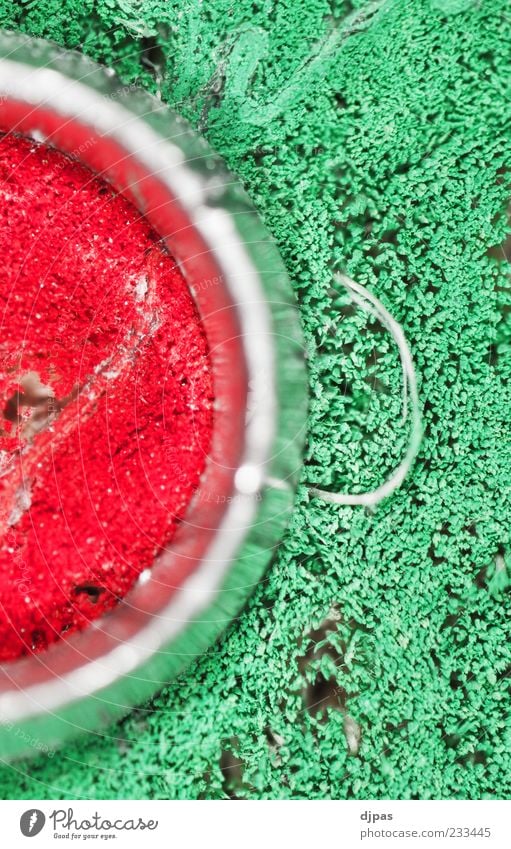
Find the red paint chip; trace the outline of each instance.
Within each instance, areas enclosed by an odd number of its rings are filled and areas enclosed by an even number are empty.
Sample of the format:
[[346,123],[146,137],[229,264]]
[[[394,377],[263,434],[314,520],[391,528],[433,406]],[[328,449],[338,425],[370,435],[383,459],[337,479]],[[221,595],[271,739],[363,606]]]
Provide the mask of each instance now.
[[0,509],[1,531],[0,568],[0,660],[13,659],[29,651],[40,651],[64,634],[82,628],[114,605],[170,541],[202,473],[212,432],[212,380],[205,336],[185,280],[151,228],[133,206],[85,168],[56,151],[12,135],[0,138],[0,247],[4,261],[1,282],[0,388],[2,408],[0,444]]

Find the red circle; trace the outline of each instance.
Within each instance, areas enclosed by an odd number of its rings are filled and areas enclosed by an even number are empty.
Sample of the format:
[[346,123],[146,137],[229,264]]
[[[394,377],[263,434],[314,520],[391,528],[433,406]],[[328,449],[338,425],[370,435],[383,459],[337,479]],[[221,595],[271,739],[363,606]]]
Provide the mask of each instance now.
[[81,628],[116,604],[168,544],[200,479],[212,434],[212,380],[206,337],[185,280],[157,236],[133,205],[83,166],[55,150],[12,134],[0,138],[0,246],[5,264],[1,282],[0,390],[2,397],[0,448],[0,575],[0,660],[6,660],[44,648],[63,634]]

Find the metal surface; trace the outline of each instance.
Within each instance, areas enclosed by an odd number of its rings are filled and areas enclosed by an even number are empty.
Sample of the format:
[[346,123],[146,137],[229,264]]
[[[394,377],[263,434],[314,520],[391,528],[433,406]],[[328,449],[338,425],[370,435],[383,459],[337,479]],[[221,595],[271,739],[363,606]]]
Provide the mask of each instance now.
[[4,758],[25,754],[42,743],[51,747],[78,733],[104,726],[162,687],[213,641],[239,611],[266,568],[288,520],[301,467],[307,412],[307,385],[299,321],[285,269],[273,243],[236,179],[224,169],[221,161],[178,115],[144,92],[124,89],[114,75],[80,55],[40,40],[0,33],[0,130],[17,132],[54,146],[101,174],[138,207],[165,241],[190,283],[210,344],[215,396],[215,419],[212,448],[200,486],[171,547],[157,559],[146,581],[140,581],[114,610],[82,631],[40,653],[0,667],[0,752]]

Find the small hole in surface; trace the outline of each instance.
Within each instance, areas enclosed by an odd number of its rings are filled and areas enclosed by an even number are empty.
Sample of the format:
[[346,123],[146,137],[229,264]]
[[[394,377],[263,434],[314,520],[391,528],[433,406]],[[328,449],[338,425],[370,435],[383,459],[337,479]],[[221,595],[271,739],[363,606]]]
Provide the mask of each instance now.
[[323,714],[321,721],[326,721],[327,718],[326,713],[327,708],[331,708],[337,710],[343,710],[346,704],[347,694],[346,690],[338,684],[334,677],[326,679],[322,673],[318,672],[313,683],[307,684],[304,694],[304,703],[310,715],[314,717],[320,712]]
[[74,590],[75,594],[86,594],[89,598],[94,604],[98,602],[100,595],[105,592],[105,588],[103,587],[90,584],[84,584],[82,585],[77,585]]
[[511,666],[508,666],[505,670],[497,675],[497,680],[500,680],[511,679]]
[[483,750],[479,750],[456,758],[456,762],[460,764],[466,766],[466,765],[485,764],[487,761],[487,753]]
[[486,586],[486,581],[488,568],[486,566],[479,570],[474,579],[474,584],[480,589],[484,589]]
[[445,562],[445,558],[440,556],[436,555],[435,550],[433,545],[431,543],[428,550],[428,556],[434,565],[440,565]]
[[235,799],[239,798],[237,793],[243,786],[244,763],[232,750],[224,749],[221,754],[219,766],[223,776],[222,786],[225,794],[231,799]]
[[430,655],[436,668],[440,668],[441,664],[440,660],[435,650],[431,648],[430,653]]
[[456,690],[463,686],[459,676],[459,671],[453,671],[450,675],[449,682],[452,689]]
[[164,51],[155,36],[148,36],[141,39],[142,48],[140,60],[142,65],[148,69],[153,75],[157,81],[166,64],[166,57]]
[[460,614],[448,614],[440,628],[441,631],[454,626],[457,622],[460,617]]
[[47,648],[47,639],[44,631],[35,628],[31,635],[32,643],[31,647],[33,651],[41,651]]

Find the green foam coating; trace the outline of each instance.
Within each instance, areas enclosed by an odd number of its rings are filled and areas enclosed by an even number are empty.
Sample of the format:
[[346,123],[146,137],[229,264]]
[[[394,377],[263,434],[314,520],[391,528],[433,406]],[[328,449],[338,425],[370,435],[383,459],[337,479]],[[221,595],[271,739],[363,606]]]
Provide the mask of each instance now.
[[[483,3],[455,0],[397,0],[363,5],[359,15],[350,2],[280,0],[184,2],[103,0],[99,4],[42,0],[0,4],[0,24],[82,49],[118,71],[128,85],[139,81],[184,113],[238,173],[278,243],[298,296],[308,343],[312,402],[304,479],[352,492],[377,485],[400,457],[408,434],[399,424],[401,396],[396,352],[387,334],[331,286],[336,267],[373,290],[405,328],[418,371],[426,428],[422,450],[407,484],[373,513],[311,501],[304,485],[278,559],[224,639],[156,699],[102,736],[67,747],[59,756],[3,768],[0,778],[4,798],[127,798],[508,798],[511,794],[511,651],[509,645],[511,562],[509,539],[511,445],[509,434],[511,351],[511,287],[501,248],[509,230],[506,213],[510,193],[511,131],[511,16],[504,0]],[[348,750],[347,735],[360,728],[358,751]]]

